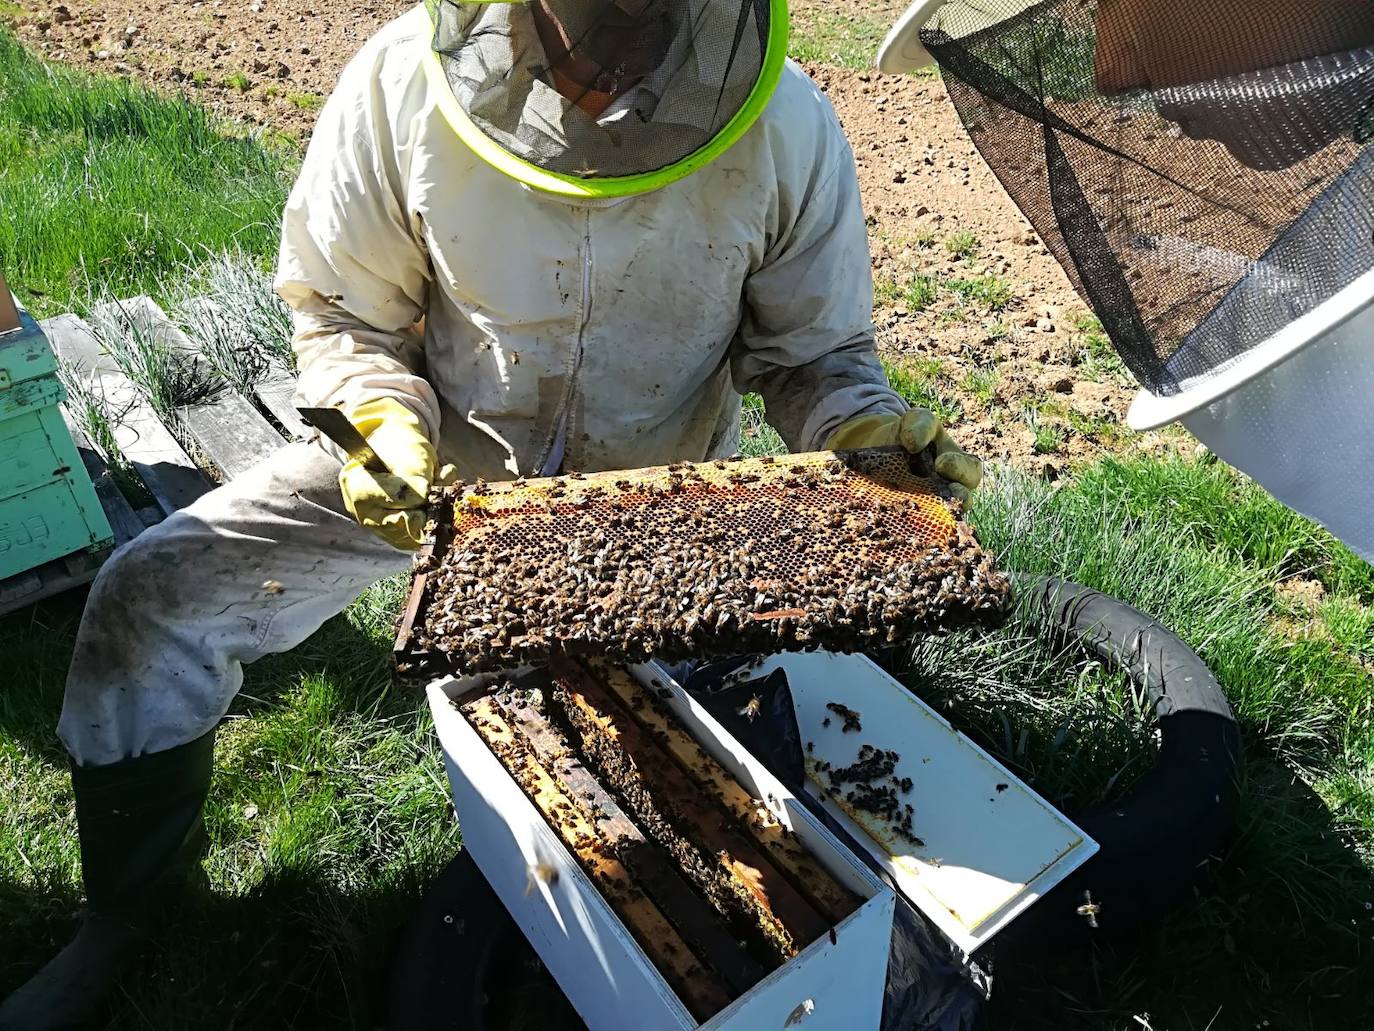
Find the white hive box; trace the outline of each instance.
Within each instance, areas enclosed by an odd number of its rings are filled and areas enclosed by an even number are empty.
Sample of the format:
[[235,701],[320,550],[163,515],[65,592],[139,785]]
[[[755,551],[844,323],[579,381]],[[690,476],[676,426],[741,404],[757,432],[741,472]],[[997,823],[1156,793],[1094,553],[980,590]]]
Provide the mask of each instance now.
[[[834,940],[822,936],[702,1025],[693,1018],[536,807],[452,702],[510,674],[434,681],[427,689],[467,850],[591,1031],[695,1029],[742,1031],[794,1027],[804,1031],[859,1031],[879,1027],[894,909],[894,894],[703,710],[654,666],[631,669],[642,684],[658,678],[673,694],[663,700],[698,742],[757,798],[767,798],[775,812],[834,878],[865,901],[835,927]],[[537,866],[558,876],[532,878],[529,871]]]

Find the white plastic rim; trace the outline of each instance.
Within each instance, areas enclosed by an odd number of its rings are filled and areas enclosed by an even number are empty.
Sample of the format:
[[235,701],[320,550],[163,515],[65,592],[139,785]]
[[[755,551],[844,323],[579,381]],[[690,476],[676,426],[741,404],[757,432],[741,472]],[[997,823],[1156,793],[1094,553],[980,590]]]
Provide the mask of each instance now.
[[1305,349],[1320,342],[1331,332],[1374,304],[1374,270],[1367,272],[1315,309],[1248,351],[1238,360],[1217,373],[1199,378],[1195,385],[1187,386],[1178,394],[1160,396],[1143,389],[1135,397],[1127,415],[1127,425],[1138,431],[1155,429],[1176,421],[1219,400],[1287,361]]
[[902,74],[930,67],[936,62],[919,40],[919,32],[931,19],[938,9],[948,4],[952,0],[916,0],[899,18],[889,31],[879,48],[875,64],[879,71],[890,74]]
[[936,62],[918,38],[922,29],[937,28],[957,39],[971,36],[1048,0],[916,0],[898,19],[879,48],[876,65],[884,73],[901,74],[933,66]]

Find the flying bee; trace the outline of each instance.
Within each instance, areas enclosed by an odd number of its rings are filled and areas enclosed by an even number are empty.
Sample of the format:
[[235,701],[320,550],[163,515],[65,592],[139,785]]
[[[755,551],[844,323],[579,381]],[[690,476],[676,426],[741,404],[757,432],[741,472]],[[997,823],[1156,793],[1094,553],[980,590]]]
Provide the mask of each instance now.
[[528,877],[525,895],[528,896],[534,892],[540,884],[546,884],[552,887],[557,885],[559,878],[559,873],[557,868],[549,862],[539,859],[528,867]]
[[1101,905],[1092,901],[1090,891],[1083,892],[1084,904],[1077,907],[1076,914],[1085,917],[1090,927],[1095,929],[1099,927],[1098,917],[1101,911]]
[[742,716],[751,723],[756,719],[761,708],[763,708],[764,700],[756,695],[744,704],[739,707],[737,715]]

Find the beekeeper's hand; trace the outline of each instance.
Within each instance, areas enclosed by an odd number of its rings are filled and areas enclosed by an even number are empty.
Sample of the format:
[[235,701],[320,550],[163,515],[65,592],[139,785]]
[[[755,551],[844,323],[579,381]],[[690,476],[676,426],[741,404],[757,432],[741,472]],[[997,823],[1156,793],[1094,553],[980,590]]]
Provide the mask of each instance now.
[[349,459],[340,472],[339,481],[346,509],[359,523],[399,550],[416,550],[422,544],[428,494],[432,485],[452,479],[452,467],[445,467],[436,478],[437,459],[435,449],[423,432],[418,416],[398,400],[386,397],[360,404],[351,414],[351,420],[375,452],[396,474],[369,471],[356,459]]
[[827,449],[854,449],[899,445],[912,454],[917,454],[934,444],[934,472],[949,481],[956,495],[963,499],[980,484],[983,468],[979,459],[961,450],[948,435],[938,417],[927,408],[913,408],[901,415],[889,414],[860,415],[842,424],[827,441]]

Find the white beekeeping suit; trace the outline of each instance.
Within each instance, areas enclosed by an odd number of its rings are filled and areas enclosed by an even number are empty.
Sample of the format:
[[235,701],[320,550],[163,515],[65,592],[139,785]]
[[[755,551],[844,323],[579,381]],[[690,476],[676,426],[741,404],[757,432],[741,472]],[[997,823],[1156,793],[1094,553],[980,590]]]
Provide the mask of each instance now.
[[443,108],[447,83],[425,69],[432,32],[424,10],[416,9],[390,26],[347,68],[322,116],[286,211],[278,286],[296,311],[301,395],[308,403],[344,406],[386,390],[415,408],[442,454],[468,475],[536,474],[560,455],[571,469],[630,467],[731,452],[737,443],[739,392],[759,389],[771,420],[794,450],[816,447],[842,422],[859,413],[903,410],[873,353],[869,254],[851,153],[830,104],[790,62],[754,129],[704,168],[659,189],[623,198],[556,196],[531,187],[483,161],[452,129]]

